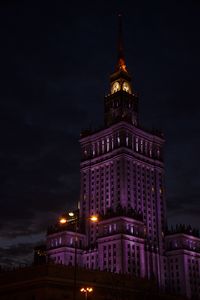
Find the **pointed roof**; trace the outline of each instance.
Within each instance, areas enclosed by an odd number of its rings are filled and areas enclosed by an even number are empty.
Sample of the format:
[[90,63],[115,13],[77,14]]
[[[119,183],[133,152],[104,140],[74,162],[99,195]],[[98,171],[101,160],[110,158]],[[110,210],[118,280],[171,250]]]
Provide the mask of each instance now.
[[120,14],[118,14],[118,47],[117,48],[118,52],[118,57],[117,64],[115,70],[116,71],[122,71],[127,72],[127,70],[125,60],[124,52],[123,41],[122,24],[122,15]]

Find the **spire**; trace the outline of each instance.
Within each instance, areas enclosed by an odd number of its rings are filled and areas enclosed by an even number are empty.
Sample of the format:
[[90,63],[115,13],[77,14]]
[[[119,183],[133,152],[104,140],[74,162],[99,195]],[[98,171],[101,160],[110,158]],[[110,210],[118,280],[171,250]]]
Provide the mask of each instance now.
[[118,59],[116,67],[116,71],[122,71],[127,72],[127,68],[126,68],[124,52],[123,46],[123,42],[122,25],[122,16],[120,13],[118,16]]

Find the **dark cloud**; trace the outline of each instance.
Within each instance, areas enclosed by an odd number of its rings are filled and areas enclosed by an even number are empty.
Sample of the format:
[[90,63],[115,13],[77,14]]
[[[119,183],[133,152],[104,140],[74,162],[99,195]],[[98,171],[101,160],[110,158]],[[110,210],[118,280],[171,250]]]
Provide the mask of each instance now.
[[[11,267],[18,266],[26,264],[30,264],[30,258],[33,260],[35,243],[19,243],[17,244],[12,246],[8,246],[4,248],[0,248],[1,266],[4,267]],[[23,257],[22,255],[23,252]]]
[[191,218],[194,216],[198,217],[200,214],[199,195],[200,194],[192,194],[192,191],[190,195],[190,193],[183,196],[176,196],[174,195],[170,198],[169,196],[168,201],[168,209],[169,214],[175,216],[179,214],[183,214],[182,215],[186,214],[191,216]]
[[14,246],[5,248],[0,248],[0,253],[1,257],[5,256],[5,254],[9,256],[15,255],[20,257],[23,251],[24,255],[26,255],[33,252],[33,244],[23,244],[21,243]]

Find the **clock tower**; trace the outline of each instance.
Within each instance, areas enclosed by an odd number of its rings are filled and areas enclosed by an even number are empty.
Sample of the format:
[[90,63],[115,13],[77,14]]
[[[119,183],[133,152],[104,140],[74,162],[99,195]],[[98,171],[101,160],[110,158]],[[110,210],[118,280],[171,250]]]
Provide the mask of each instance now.
[[119,15],[119,22],[118,45],[118,58],[114,73],[110,77],[110,92],[105,98],[104,106],[105,110],[105,125],[109,126],[123,120],[132,124],[136,126],[138,125],[138,96],[134,93],[131,81],[131,77],[127,70],[123,48],[122,35],[122,26],[121,15]]
[[[193,229],[184,225],[178,226],[170,231],[166,230],[167,226],[164,176],[165,174],[163,157],[164,139],[163,134],[156,131],[143,129],[138,122],[138,99],[133,88],[131,78],[127,69],[123,50],[121,16],[119,16],[118,58],[114,72],[110,77],[110,90],[104,101],[105,115],[105,125],[100,129],[82,131],[80,141],[81,151],[80,174],[80,196],[79,211],[73,214],[74,218],[70,219],[68,213],[64,223],[60,223],[50,228],[47,238],[47,253],[50,260],[70,266],[75,266],[74,270],[75,278],[77,266],[87,269],[111,272],[131,275],[134,282],[136,277],[156,280],[159,287],[178,294],[186,295],[193,299],[199,299],[200,257],[200,239]],[[99,215],[98,222],[94,223],[90,221],[93,215]]]

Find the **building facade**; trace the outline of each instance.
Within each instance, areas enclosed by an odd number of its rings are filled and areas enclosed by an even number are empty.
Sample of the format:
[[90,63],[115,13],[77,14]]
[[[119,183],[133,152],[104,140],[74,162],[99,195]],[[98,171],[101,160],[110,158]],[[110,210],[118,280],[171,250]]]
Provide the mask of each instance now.
[[[80,175],[80,199],[79,208],[74,223],[57,224],[49,229],[47,237],[48,258],[58,263],[69,265],[75,264],[89,269],[133,275],[137,277],[150,279],[155,278],[160,288],[193,298],[200,298],[200,240],[196,231],[183,226],[169,232],[167,230],[163,151],[164,143],[163,133],[143,129],[139,121],[138,106],[138,98],[132,84],[131,77],[127,70],[124,57],[122,44],[119,38],[118,59],[114,73],[110,77],[110,90],[104,101],[104,128],[98,131],[83,131],[80,140],[81,152]],[[90,220],[90,216],[95,214],[99,216],[99,221],[93,224]]]

